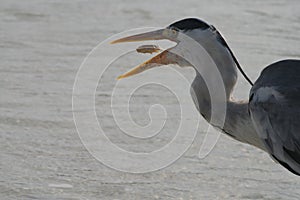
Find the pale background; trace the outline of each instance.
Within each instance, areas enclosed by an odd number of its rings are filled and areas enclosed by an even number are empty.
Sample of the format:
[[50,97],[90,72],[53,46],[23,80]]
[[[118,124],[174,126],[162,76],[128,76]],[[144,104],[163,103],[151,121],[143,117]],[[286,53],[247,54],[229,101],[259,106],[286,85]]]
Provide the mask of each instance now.
[[[189,16],[202,18],[215,26],[224,36],[251,79],[255,80],[264,66],[282,58],[300,58],[300,28],[300,4],[298,0],[266,1],[253,0],[249,1],[234,0],[230,1],[203,0],[181,1],[129,1],[89,1],[85,0],[63,1],[37,1],[0,0],[0,93],[0,199],[300,199],[300,179],[273,162],[267,154],[253,147],[239,143],[223,135],[213,151],[204,161],[197,158],[199,146],[195,145],[180,159],[169,167],[159,171],[140,175],[118,172],[103,165],[92,157],[82,145],[76,131],[72,116],[71,98],[74,79],[81,62],[94,46],[112,35],[132,28],[165,26],[176,20]],[[241,98],[247,98],[249,87],[245,81],[240,81],[236,95]],[[165,93],[153,89],[153,94],[167,105],[172,99],[164,98]],[[148,100],[146,96],[136,101],[140,106]],[[142,112],[134,112],[136,118],[146,119]],[[120,65],[114,76],[120,75],[125,70]],[[114,132],[115,126],[107,126],[109,131]],[[122,143],[123,147],[130,148],[130,144]],[[101,103],[101,94],[95,100]],[[179,122],[175,118],[173,125]]]

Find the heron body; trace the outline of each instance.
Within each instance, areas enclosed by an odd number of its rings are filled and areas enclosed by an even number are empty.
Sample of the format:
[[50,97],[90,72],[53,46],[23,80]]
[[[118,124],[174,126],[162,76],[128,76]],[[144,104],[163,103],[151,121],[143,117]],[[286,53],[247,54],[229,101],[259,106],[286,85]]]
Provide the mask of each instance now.
[[282,165],[295,174],[300,175],[300,95],[300,60],[283,60],[270,65],[264,69],[252,88],[251,89],[250,94],[249,109],[253,123],[261,140],[262,140],[269,154]]
[[[196,74],[191,86],[191,95],[196,106],[200,113],[207,121],[227,135],[241,142],[252,145],[267,152],[284,167],[296,175],[300,175],[300,123],[298,123],[300,116],[300,60],[285,60],[277,62],[266,67],[251,88],[249,100],[239,101],[234,100],[232,93],[237,80],[238,69],[252,86],[252,83],[242,70],[237,60],[222,36],[214,27],[201,20],[193,18],[188,18],[176,22],[163,29],[152,32],[145,33],[127,37],[114,41],[112,43],[167,39],[176,42],[176,46],[166,50],[118,78],[124,78],[142,72],[155,66],[174,64],[184,67],[194,67]],[[212,99],[214,94],[210,94],[205,78],[213,79],[217,76],[213,71],[210,63],[199,63],[201,71],[205,71],[205,77],[199,71],[195,65],[191,64],[185,59],[188,53],[203,58],[204,54],[202,54],[198,51],[185,51],[190,48],[182,41],[179,33],[186,35],[202,46],[215,63],[221,76],[225,91],[225,99],[221,99],[217,102],[221,104],[226,104],[225,122],[220,124],[211,121],[212,113]],[[181,56],[174,56],[171,50],[176,50]]]

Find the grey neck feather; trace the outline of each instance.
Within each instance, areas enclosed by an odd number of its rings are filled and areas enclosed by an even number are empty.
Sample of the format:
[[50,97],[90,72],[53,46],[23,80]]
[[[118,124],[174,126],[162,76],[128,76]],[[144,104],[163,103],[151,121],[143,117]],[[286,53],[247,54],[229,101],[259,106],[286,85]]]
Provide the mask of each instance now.
[[[227,108],[226,117],[224,126],[216,124],[211,124],[215,127],[222,130],[222,132],[241,142],[250,144],[259,148],[265,151],[265,148],[258,136],[252,123],[252,121],[248,112],[248,101],[241,102],[233,101],[232,98],[232,91],[236,82],[237,78],[237,71],[236,66],[232,58],[228,52],[223,49],[221,53],[219,52],[216,54],[208,51],[208,52],[214,60],[222,76],[225,87],[227,97],[226,102]],[[197,108],[203,117],[209,122],[211,121],[211,104],[210,95],[207,87],[204,80],[200,74],[196,71],[196,76],[191,86],[191,93],[195,104]],[[202,66],[205,67],[211,67],[209,66]]]

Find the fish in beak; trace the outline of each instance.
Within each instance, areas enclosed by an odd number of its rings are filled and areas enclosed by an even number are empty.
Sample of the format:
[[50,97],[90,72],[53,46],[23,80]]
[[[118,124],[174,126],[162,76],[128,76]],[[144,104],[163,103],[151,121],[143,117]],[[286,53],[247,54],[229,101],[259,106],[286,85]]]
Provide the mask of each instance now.
[[[160,66],[164,65],[175,64],[182,66],[183,65],[190,65],[190,64],[177,54],[171,52],[173,48],[177,47],[176,46],[169,49],[163,51],[157,55],[145,62],[139,65],[126,73],[122,75],[117,78],[118,80],[124,78],[140,73],[151,68]],[[158,30],[145,33],[134,35],[112,41],[111,44],[121,43],[126,42],[134,42],[152,40],[161,40],[166,39],[172,41],[177,42],[176,39],[177,34],[176,31],[169,29],[162,29]]]

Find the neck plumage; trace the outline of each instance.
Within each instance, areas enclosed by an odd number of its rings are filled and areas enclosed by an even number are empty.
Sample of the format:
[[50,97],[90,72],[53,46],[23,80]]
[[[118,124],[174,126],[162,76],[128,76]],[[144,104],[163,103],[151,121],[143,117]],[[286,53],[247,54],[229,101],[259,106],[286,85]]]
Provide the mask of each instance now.
[[[225,87],[226,93],[226,102],[219,102],[222,103],[226,103],[226,116],[224,126],[217,124],[210,124],[215,127],[222,130],[222,132],[237,140],[257,147],[265,151],[265,148],[257,134],[254,127],[250,116],[248,112],[248,101],[242,101],[238,102],[232,100],[232,91],[236,82],[237,76],[235,63],[233,62],[231,57],[216,59],[212,56],[216,63],[222,76]],[[191,86],[191,93],[195,104],[197,108],[203,117],[210,123],[211,119],[211,101],[209,92],[205,82],[201,75],[196,71],[196,76]],[[211,96],[215,96],[212,93]]]

